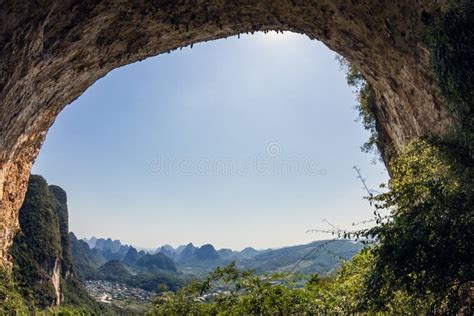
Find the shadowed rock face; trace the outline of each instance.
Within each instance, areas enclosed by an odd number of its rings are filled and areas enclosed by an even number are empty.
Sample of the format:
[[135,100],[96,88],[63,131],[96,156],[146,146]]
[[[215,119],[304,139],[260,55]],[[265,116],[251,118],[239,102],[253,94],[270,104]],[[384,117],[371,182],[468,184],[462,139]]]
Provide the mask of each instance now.
[[422,39],[426,27],[440,15],[447,1],[418,0],[362,0],[358,1],[338,0],[139,0],[110,1],[90,0],[52,0],[36,1],[0,0],[0,263],[9,264],[8,250],[12,237],[18,228],[18,214],[27,186],[28,175],[46,134],[59,112],[97,80],[114,68],[194,43],[221,38],[245,32],[273,30],[303,33],[312,39],[318,39],[356,65],[374,87],[378,103],[374,111],[382,143],[382,151],[386,160],[412,138],[422,135],[440,135],[446,131],[450,121],[444,104],[437,90],[430,69],[430,54]]

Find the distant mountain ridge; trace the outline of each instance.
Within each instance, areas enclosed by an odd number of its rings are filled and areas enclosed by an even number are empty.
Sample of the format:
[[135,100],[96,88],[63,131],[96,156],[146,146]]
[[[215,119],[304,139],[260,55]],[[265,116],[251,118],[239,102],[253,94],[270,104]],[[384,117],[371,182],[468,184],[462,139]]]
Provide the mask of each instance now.
[[[336,267],[341,262],[349,259],[363,248],[363,244],[346,240],[337,240],[331,241],[323,240],[321,241],[315,241],[307,244],[271,249],[257,250],[251,247],[247,247],[240,251],[235,251],[231,249],[225,248],[217,250],[210,244],[206,244],[200,247],[195,246],[191,243],[177,247],[175,250],[171,245],[166,245],[157,248],[157,252],[162,253],[174,260],[178,266],[184,269],[195,268],[203,268],[206,270],[211,270],[217,266],[221,266],[236,260],[238,266],[242,268],[255,269],[259,272],[270,272],[295,270],[295,272],[312,273],[327,273]],[[314,251],[318,247],[322,249]]]
[[120,240],[113,240],[110,238],[105,239],[101,238],[92,237],[91,239],[82,239],[87,243],[91,249],[98,249],[104,257],[108,260],[121,260],[127,253],[130,247],[130,246],[122,244]]
[[312,273],[324,274],[329,273],[341,264],[341,262],[348,260],[364,248],[362,243],[345,240],[321,240],[312,242],[307,244],[267,250],[256,254],[249,258],[239,261],[238,264],[241,268],[248,269],[255,269],[257,273],[290,271],[306,274],[314,274]]
[[219,266],[223,266],[235,261],[238,267],[245,269],[254,269],[259,273],[269,273],[281,271],[289,271],[310,274],[314,273],[325,274],[339,266],[341,262],[349,259],[363,248],[362,244],[346,240],[324,241],[316,241],[306,244],[273,249],[258,250],[249,246],[240,251],[236,251],[226,248],[216,250],[212,244],[206,244],[199,247],[191,243],[179,246],[175,248],[167,244],[157,248],[153,251],[139,251],[132,246],[124,245],[118,240],[99,238],[94,237],[86,241],[89,245],[94,244],[93,251],[99,252],[106,260],[120,261],[123,265],[140,273],[149,273],[162,272],[174,274],[181,273],[195,275],[203,275]]
[[205,244],[200,247],[194,246],[193,242],[188,244],[179,246],[176,249],[167,244],[163,246],[156,248],[155,253],[162,253],[179,263],[185,263],[191,260],[210,261],[220,259],[236,259],[244,257],[246,258],[250,258],[255,255],[262,253],[269,250],[256,250],[250,246],[241,251],[237,251],[227,248],[223,248],[218,250],[211,244]]

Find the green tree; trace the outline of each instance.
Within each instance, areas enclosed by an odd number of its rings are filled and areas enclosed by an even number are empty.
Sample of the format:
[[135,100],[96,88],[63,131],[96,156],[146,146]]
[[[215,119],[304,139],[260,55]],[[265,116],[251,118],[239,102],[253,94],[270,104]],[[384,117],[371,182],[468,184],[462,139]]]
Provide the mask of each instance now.
[[459,157],[458,152],[447,144],[416,141],[405,148],[398,158],[391,164],[392,176],[388,186],[389,191],[373,198],[378,208],[392,210],[390,219],[367,231],[366,235],[376,237],[380,243],[374,249],[376,261],[374,269],[368,280],[367,291],[373,302],[379,308],[391,300],[397,291],[401,290],[416,298],[431,301],[434,308],[450,308],[454,313],[463,301],[461,293],[465,291],[470,281],[474,280],[474,249],[471,244],[474,239],[474,170],[468,157]]

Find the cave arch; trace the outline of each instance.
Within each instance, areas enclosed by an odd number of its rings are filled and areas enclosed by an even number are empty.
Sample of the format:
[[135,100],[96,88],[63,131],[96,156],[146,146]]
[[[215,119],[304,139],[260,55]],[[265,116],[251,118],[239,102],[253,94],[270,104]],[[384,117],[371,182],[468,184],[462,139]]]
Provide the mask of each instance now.
[[424,135],[440,135],[446,131],[451,121],[430,69],[430,51],[422,40],[427,27],[440,16],[448,1],[378,0],[349,1],[345,0],[135,0],[112,1],[104,0],[64,1],[60,0],[30,1],[0,0],[0,168],[0,265],[9,265],[8,249],[18,226],[18,212],[24,196],[30,170],[48,130],[61,110],[97,80],[115,68],[195,43],[254,31],[289,31],[305,34],[310,38],[319,40],[357,66],[374,88],[378,104],[373,110],[382,144],[381,148],[386,160],[411,139]]

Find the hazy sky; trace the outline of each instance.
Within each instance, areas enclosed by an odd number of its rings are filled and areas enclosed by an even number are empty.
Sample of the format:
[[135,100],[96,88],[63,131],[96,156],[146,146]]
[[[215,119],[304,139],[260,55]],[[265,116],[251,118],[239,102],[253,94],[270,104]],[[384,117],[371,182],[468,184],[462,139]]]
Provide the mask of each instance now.
[[68,193],[70,216],[70,229],[80,237],[109,237],[138,246],[153,248],[167,243],[175,246],[192,241],[196,245],[212,243],[217,247],[240,249],[249,246],[264,248],[298,244],[329,237],[321,234],[305,233],[310,228],[328,228],[323,219],[341,227],[350,227],[352,222],[370,218],[373,210],[363,198],[366,194],[352,167],[356,165],[360,167],[370,187],[375,189],[388,177],[382,164],[371,165],[372,156],[361,152],[360,147],[368,137],[360,122],[356,122],[355,96],[345,82],[334,53],[320,43],[298,34],[259,34],[200,44],[115,70],[89,88],[82,96],[63,111],[49,132],[33,172],[44,176],[50,184],[61,185]]

